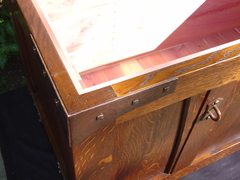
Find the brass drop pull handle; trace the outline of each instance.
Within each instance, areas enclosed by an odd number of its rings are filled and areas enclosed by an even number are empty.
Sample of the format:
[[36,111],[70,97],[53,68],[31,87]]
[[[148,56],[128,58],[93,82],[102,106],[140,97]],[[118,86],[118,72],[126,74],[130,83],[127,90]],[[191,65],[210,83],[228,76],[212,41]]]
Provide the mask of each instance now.
[[222,98],[218,98],[213,101],[212,100],[209,104],[208,102],[205,112],[200,116],[196,122],[203,121],[205,120],[212,119],[212,120],[217,122],[221,120],[222,116],[222,114],[218,107],[219,103],[224,99]]
[[[208,115],[209,113],[208,117],[212,119],[213,121],[217,121],[216,122],[221,120],[222,114],[218,107],[215,105],[214,106],[213,104],[212,109],[208,110]],[[214,110],[216,115],[216,117],[212,112],[212,110]]]

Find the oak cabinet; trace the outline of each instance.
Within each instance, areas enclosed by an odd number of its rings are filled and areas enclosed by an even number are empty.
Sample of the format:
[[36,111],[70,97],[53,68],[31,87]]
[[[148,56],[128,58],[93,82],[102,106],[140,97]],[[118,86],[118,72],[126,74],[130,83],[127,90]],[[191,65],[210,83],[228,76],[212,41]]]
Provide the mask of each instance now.
[[[53,32],[52,25],[41,5],[37,0],[25,1],[9,1],[23,58],[23,62],[29,84],[29,88],[35,102],[41,118],[51,141],[65,178],[70,180],[75,179],[177,179],[191,172],[240,149],[239,139],[240,133],[240,115],[239,111],[240,89],[240,40],[240,24],[233,20],[240,17],[239,11],[240,5],[238,0],[229,2],[224,0],[214,1],[210,0],[198,2],[200,7],[180,26],[154,50],[130,57],[85,70],[80,71],[75,62],[68,61],[68,55]],[[45,0],[43,4],[51,7],[54,2]],[[190,32],[187,36],[185,32]],[[75,50],[72,46],[71,50]]]

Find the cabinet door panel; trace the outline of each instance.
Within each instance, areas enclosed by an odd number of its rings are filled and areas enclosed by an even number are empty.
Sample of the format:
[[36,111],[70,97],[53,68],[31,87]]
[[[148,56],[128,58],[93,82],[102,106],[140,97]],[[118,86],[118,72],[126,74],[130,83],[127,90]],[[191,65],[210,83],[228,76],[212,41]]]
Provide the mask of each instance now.
[[[185,114],[182,119],[182,122],[185,118],[184,128],[182,130],[184,131],[178,135],[182,136],[181,137],[180,141],[179,139],[179,143],[177,146],[177,141],[175,144],[176,150],[175,154],[173,154],[174,159],[170,159],[172,160],[172,163],[169,163],[168,169],[165,171],[168,173],[170,173],[174,170],[172,169],[177,169],[183,167],[185,167],[186,162],[188,162],[191,156],[194,157],[195,155],[192,151],[187,154],[186,153],[186,157],[181,157],[181,161],[178,161],[178,159],[181,154],[181,152],[187,141],[189,136],[191,133],[197,117],[201,112],[201,109],[204,104],[205,101],[207,96],[208,96],[208,92],[206,92],[192,97],[185,100],[184,112]],[[197,144],[193,144],[192,147],[198,149],[199,147],[199,145]],[[201,136],[198,136],[198,138],[201,138]],[[192,142],[195,143],[195,141]],[[202,128],[201,126],[200,129]],[[176,163],[177,161],[177,165]]]
[[132,179],[148,179],[157,175],[163,174],[167,164],[170,155],[172,151],[174,141],[177,136],[177,131],[181,117],[183,104],[185,102],[179,102],[172,105],[156,111],[148,113],[137,118],[118,124],[114,121],[110,124],[99,130],[93,134],[80,144],[74,148],[74,158],[76,170],[76,175],[77,179]]
[[198,149],[200,148],[205,139],[209,134],[211,130],[212,130],[216,123],[212,121],[208,121],[204,122],[200,122],[194,125],[192,130],[190,131],[190,135],[187,137],[185,146],[184,146],[182,151],[177,162],[173,172],[177,172],[177,171],[182,169],[190,165],[195,157],[196,157]]
[[[186,143],[181,153],[174,169],[174,173],[175,172],[188,166],[192,163],[202,159],[200,157],[201,155],[208,154],[208,156],[203,156],[204,159],[214,153],[218,153],[218,148],[225,146],[231,142],[239,140],[240,136],[240,117],[239,113],[240,101],[240,81],[236,81],[218,88],[214,89],[210,91],[208,96],[204,105],[200,111],[199,117],[196,119],[188,138],[186,139]],[[200,117],[206,110],[208,103],[218,98],[223,98],[223,101],[217,105],[218,109],[221,111],[222,117],[218,122],[214,121],[210,118],[206,120],[198,122],[197,121]],[[212,112],[212,113],[216,116],[216,112]]]
[[236,81],[222,87],[212,90],[209,96],[209,100],[215,99],[219,97],[225,98],[224,99],[219,105],[219,110],[220,110],[222,114],[222,118],[219,122],[215,123],[214,127],[206,138],[204,142],[198,152],[197,155],[198,156],[208,153],[212,151],[217,152],[220,147],[235,141],[239,141],[240,139],[240,116],[239,112],[240,108],[240,81]]

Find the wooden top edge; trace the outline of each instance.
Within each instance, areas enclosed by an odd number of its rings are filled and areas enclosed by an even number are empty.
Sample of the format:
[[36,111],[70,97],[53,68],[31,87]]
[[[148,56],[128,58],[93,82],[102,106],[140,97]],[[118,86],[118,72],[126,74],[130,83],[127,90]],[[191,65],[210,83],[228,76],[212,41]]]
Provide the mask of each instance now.
[[[213,64],[217,62],[221,59],[225,60],[233,57],[240,53],[238,45],[227,44],[230,47],[220,47],[224,49],[219,49],[198,57],[187,57],[185,61],[177,61],[172,64],[170,64],[166,67],[159,66],[149,71],[135,77],[131,77],[130,79],[118,82],[113,85],[109,84],[105,87],[89,92],[80,95],[75,89],[70,77],[66,71],[62,62],[61,57],[57,51],[55,44],[53,44],[51,37],[46,33],[47,31],[43,23],[39,18],[39,13],[34,5],[33,1],[23,1],[17,0],[18,3],[22,11],[30,29],[43,57],[52,79],[57,93],[68,114],[73,114],[88,108],[128,94],[140,89],[160,82],[173,77],[177,77],[181,75]],[[50,47],[46,51],[46,44]]]
[[[150,71],[145,74],[111,85],[116,93],[117,92],[118,97],[119,97],[131,92],[162,81],[172,77],[177,77],[184,74],[188,73],[192,71],[212,65],[220,61],[230,59],[239,55],[240,51],[240,40],[237,40],[206,51],[202,54],[200,53],[179,59],[174,62],[166,63],[165,65],[156,67]],[[124,86],[126,88],[120,88]]]

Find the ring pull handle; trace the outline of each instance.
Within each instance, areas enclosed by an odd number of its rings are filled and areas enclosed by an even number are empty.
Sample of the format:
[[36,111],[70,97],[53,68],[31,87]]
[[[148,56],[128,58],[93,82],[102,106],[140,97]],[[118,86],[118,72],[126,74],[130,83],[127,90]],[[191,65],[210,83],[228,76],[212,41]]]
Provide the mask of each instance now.
[[220,121],[222,117],[222,114],[218,107],[221,101],[223,101],[223,98],[218,98],[214,100],[207,104],[205,112],[200,116],[198,118],[196,121],[197,124],[198,122],[207,120],[211,119],[216,122]]
[[[221,120],[222,114],[218,107],[215,105],[214,106],[213,104],[212,109],[208,110],[208,112],[209,116],[212,120],[217,122]],[[210,111],[214,110],[216,114],[216,116]]]

